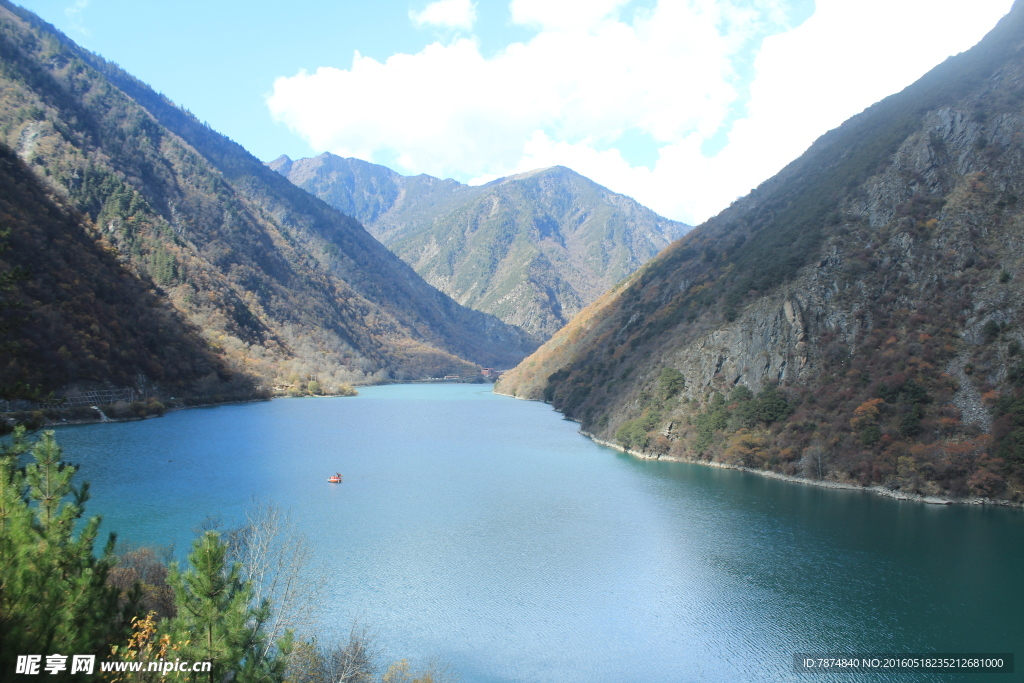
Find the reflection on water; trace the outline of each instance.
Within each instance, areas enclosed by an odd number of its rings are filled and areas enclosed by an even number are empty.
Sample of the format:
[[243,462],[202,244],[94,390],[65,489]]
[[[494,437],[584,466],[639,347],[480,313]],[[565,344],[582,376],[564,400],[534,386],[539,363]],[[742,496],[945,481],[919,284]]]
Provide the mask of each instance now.
[[[479,385],[406,385],[367,388],[357,398],[289,400],[183,411],[156,420],[64,428],[58,438],[94,488],[88,511],[105,515],[105,527],[136,543],[175,544],[181,553],[207,515],[235,524],[254,494],[289,509],[315,544],[332,575],[319,632],[344,632],[354,616],[371,623],[392,655],[439,659],[452,663],[464,681],[807,681],[791,669],[794,652],[1024,652],[1022,579],[1024,514],[1017,510],[912,504],[856,492],[822,489],[694,465],[637,460],[592,443],[545,405],[495,396]],[[328,485],[326,477],[337,470],[345,475],[344,485]],[[851,680],[850,675],[813,675],[814,681]],[[949,680],[933,674],[886,680]]]

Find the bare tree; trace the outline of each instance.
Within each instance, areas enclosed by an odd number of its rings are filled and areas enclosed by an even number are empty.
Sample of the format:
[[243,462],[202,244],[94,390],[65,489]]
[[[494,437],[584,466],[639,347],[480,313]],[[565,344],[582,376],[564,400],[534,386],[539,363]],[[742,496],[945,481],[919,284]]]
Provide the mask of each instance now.
[[375,636],[367,627],[356,620],[351,627],[347,643],[340,644],[328,652],[326,659],[328,679],[332,683],[372,683],[376,669],[374,662],[380,657]]
[[342,641],[331,647],[326,647],[319,644],[315,638],[299,641],[293,650],[286,675],[287,680],[294,683],[375,683],[376,661],[382,656],[376,645],[375,635],[356,619],[351,626],[347,641]]
[[254,499],[246,512],[246,522],[240,527],[223,533],[229,545],[230,559],[242,565],[245,579],[252,582],[255,605],[268,600],[272,608],[267,622],[261,625],[267,636],[268,647],[290,630],[296,635],[285,679],[294,683],[444,683],[456,680],[446,667],[433,662],[418,670],[413,670],[405,659],[395,662],[378,678],[378,663],[384,659],[384,652],[378,647],[375,634],[359,618],[353,621],[347,638],[332,646],[321,645],[315,636],[302,633],[317,621],[319,606],[326,591],[327,574],[323,564],[317,561],[307,538],[298,530],[289,513],[269,502]]
[[166,580],[173,549],[168,547],[139,547],[123,551],[118,557],[117,563],[107,574],[107,583],[120,591],[122,606],[135,599],[144,613],[154,612],[158,618],[166,618],[175,616],[174,594]]
[[287,631],[296,631],[315,620],[315,613],[325,591],[327,575],[322,563],[316,561],[307,537],[298,530],[289,513],[272,503],[254,498],[246,513],[245,524],[226,533],[231,559],[242,564],[245,579],[252,582],[254,602],[259,605],[268,600],[272,608],[267,624],[263,624],[269,645],[284,636]]
[[423,668],[419,670],[413,670],[407,660],[403,659],[391,664],[381,678],[379,683],[454,683],[458,680],[447,668],[435,661],[430,662]]
[[826,453],[824,445],[815,440],[812,444],[804,449],[801,460],[801,473],[803,477],[813,480],[815,479],[819,480],[823,479],[823,456]]

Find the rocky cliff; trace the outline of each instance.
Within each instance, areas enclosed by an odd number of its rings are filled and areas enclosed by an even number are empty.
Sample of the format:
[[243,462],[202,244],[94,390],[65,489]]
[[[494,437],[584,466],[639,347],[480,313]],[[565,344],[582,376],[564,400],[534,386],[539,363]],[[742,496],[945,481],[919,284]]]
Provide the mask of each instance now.
[[710,461],[820,480],[879,487],[902,494],[1021,500],[1024,489],[1024,365],[1022,361],[1024,206],[1024,6],[1020,2],[976,48],[950,59],[904,91],[881,102],[819,139],[800,159],[667,250],[583,314],[500,382],[498,392],[548,400],[595,435],[649,456]]

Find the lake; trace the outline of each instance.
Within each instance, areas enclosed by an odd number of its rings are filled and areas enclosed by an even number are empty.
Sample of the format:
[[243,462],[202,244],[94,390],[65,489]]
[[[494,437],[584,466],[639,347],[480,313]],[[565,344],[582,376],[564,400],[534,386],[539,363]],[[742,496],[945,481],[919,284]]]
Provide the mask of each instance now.
[[[792,681],[862,681],[862,675],[795,673],[793,653],[1024,653],[1024,514],[1021,510],[975,506],[936,506],[890,499],[858,491],[824,489],[697,465],[639,460],[593,443],[546,405],[493,395],[488,385],[423,385],[364,387],[356,398],[292,399],[173,412],[160,419],[59,428],[58,440],[92,486],[88,514],[103,514],[105,527],[131,543],[169,545],[183,557],[203,520],[219,517],[227,527],[239,524],[254,495],[289,510],[330,572],[321,619],[309,627],[325,638],[346,632],[355,617],[371,627],[390,657],[448,662],[465,683],[533,682]],[[1007,680],[1007,674],[916,674],[867,675],[866,680]],[[344,474],[343,485],[325,482],[337,470]]]

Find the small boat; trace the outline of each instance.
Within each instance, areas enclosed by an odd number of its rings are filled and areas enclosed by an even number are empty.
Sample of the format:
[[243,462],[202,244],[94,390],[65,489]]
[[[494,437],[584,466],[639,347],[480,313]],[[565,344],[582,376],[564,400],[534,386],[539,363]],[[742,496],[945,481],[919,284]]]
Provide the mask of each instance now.
[[327,479],[329,483],[342,483],[343,479],[342,475],[340,473],[336,473]]

